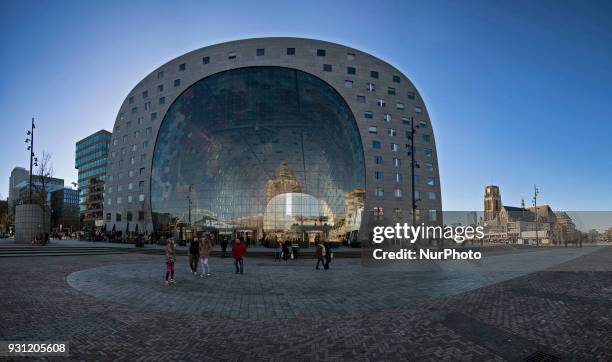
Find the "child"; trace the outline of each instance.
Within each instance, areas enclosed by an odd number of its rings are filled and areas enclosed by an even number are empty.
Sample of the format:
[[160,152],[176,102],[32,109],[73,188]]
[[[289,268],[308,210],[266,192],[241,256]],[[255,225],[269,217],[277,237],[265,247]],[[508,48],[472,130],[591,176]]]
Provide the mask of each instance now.
[[167,286],[171,283],[175,284],[174,273],[174,266],[176,258],[176,246],[173,238],[168,238],[165,251],[166,257],[166,267],[165,282]]
[[246,252],[246,248],[243,237],[239,237],[234,243],[232,249],[232,254],[234,258],[234,262],[236,270],[236,274],[243,274],[244,270],[244,262],[243,257]]

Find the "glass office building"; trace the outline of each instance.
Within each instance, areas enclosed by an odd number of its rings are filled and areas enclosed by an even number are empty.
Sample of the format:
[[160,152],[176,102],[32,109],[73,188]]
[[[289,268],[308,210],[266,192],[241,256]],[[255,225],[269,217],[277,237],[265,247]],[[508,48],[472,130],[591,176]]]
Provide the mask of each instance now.
[[366,240],[373,225],[412,221],[413,215],[417,222],[441,223],[441,196],[434,133],[425,105],[414,85],[401,72],[384,61],[356,49],[328,42],[296,38],[263,38],[228,42],[199,49],[172,60],[152,72],[131,90],[119,110],[112,135],[105,183],[104,216],[107,228],[130,232],[146,232],[184,237],[187,230],[211,230],[219,234],[243,235],[252,241],[282,239],[312,241],[316,236],[331,241]]

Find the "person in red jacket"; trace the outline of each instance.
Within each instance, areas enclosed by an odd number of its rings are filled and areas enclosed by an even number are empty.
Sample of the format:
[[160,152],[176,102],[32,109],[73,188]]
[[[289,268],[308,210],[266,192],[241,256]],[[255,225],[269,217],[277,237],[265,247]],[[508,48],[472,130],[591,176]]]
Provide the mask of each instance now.
[[246,252],[246,246],[243,237],[238,237],[240,238],[236,239],[232,247],[232,255],[235,259],[234,263],[236,268],[236,274],[243,274],[244,266],[244,262],[243,257]]

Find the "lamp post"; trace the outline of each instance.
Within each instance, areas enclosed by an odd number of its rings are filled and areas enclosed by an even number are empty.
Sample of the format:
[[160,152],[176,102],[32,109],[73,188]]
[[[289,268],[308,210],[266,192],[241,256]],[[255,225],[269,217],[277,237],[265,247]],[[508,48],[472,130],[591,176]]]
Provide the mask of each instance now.
[[24,143],[29,143],[29,146],[27,148],[30,154],[30,163],[29,176],[28,195],[29,203],[32,204],[32,184],[33,170],[33,166],[38,166],[37,162],[37,158],[35,157],[34,150],[34,129],[35,127],[34,118],[32,118],[31,123],[31,130],[26,133],[27,137]]
[[411,125],[411,135],[410,140],[411,144],[410,149],[410,153],[411,159],[410,163],[411,169],[411,196],[412,206],[411,204],[412,210],[412,225],[415,226],[416,224],[416,215],[417,201],[415,193],[416,193],[415,186],[415,169],[421,167],[415,159],[415,149],[414,138],[416,133],[416,129],[420,128],[420,126],[415,127],[413,118],[410,123]]
[[539,188],[538,190],[537,185],[534,184],[534,190],[533,203],[535,211],[535,224],[536,228],[535,232],[536,240],[536,246],[539,246],[539,241],[538,230],[539,226],[538,224],[539,218],[537,206],[537,197],[539,193]]

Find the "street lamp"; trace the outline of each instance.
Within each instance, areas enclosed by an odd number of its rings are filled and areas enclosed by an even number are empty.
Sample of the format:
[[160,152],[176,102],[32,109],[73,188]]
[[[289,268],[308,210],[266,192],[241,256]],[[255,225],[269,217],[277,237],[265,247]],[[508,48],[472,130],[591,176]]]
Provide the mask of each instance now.
[[29,179],[28,196],[30,205],[32,202],[32,170],[33,166],[38,166],[37,162],[37,158],[35,157],[34,150],[34,129],[35,127],[34,118],[32,118],[31,123],[31,130],[27,131],[25,143],[29,143],[29,146],[27,148],[30,154],[30,162]]

